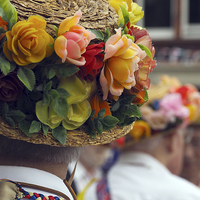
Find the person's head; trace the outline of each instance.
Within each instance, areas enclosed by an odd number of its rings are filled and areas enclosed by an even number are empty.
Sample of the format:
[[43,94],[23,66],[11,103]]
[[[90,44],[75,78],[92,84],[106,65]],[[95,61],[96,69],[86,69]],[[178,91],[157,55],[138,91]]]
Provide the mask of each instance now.
[[82,164],[89,170],[91,169],[91,172],[94,169],[100,168],[105,162],[109,155],[110,147],[107,145],[90,146],[92,145],[84,147],[80,154],[80,158],[79,159]]
[[183,157],[184,141],[184,133],[183,129],[179,128],[177,128],[165,132],[165,133],[154,136],[147,139],[142,140],[138,142],[133,143],[132,145],[127,148],[125,148],[125,151],[138,151],[146,153],[154,157],[166,166],[172,173],[177,175],[180,173],[182,166]]
[[182,177],[192,182],[197,185],[199,185],[200,181],[200,124],[192,124],[187,129],[186,128],[187,136],[185,139],[185,146],[184,157],[183,168],[181,174]]

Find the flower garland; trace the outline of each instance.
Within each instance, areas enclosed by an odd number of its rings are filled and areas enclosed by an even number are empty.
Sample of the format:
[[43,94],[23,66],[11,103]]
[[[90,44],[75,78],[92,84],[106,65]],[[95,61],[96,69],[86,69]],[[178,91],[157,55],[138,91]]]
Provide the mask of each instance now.
[[81,127],[85,127],[85,132],[93,137],[118,125],[123,126],[129,125],[141,116],[139,107],[145,103],[148,99],[146,91],[151,83],[148,75],[156,65],[156,60],[153,60],[155,52],[151,39],[148,33],[144,28],[136,26],[135,23],[143,17],[144,12],[141,7],[131,1],[119,1],[113,0],[109,1],[110,5],[114,7],[119,16],[119,26],[114,35],[110,35],[109,28],[105,35],[101,32],[97,30],[88,30],[78,24],[82,15],[81,10],[77,11],[74,15],[65,19],[60,23],[59,27],[55,27],[56,37],[54,38],[45,31],[46,27],[46,22],[42,17],[34,15],[23,21],[17,21],[17,12],[14,6],[7,0],[0,0],[0,71],[0,116],[6,120],[13,127],[18,126],[28,137],[41,130],[45,135],[50,132],[60,143],[65,144],[67,136],[67,130],[73,130]]

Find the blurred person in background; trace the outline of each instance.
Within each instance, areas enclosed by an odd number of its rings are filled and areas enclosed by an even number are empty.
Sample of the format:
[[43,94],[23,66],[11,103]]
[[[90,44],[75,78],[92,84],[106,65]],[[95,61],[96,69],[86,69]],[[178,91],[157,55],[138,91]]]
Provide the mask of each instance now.
[[72,174],[75,167],[76,166],[75,172],[72,184],[72,188],[73,188],[76,194],[83,190],[84,187],[91,181],[98,180],[102,177],[103,173],[103,171],[102,167],[106,161],[109,157],[111,152],[110,149],[109,145],[105,145],[93,146],[90,145],[83,148],[80,154],[79,160],[76,162],[69,163],[67,175],[66,179],[69,180],[69,179]]
[[131,199],[144,200],[150,199],[155,200],[193,200],[200,199],[200,191],[195,185],[184,179],[178,176],[181,172],[183,160],[185,131],[185,127],[199,115],[200,104],[199,106],[200,95],[197,89],[192,84],[182,85],[177,79],[164,76],[159,84],[149,88],[149,104],[145,105],[141,108],[142,119],[135,122],[134,126],[130,133],[124,137],[124,143],[121,144],[121,154],[119,159],[106,175],[98,182],[93,183],[90,187],[78,195],[78,200],[84,199],[91,200],[127,200]]
[[200,186],[200,123],[195,123],[191,125],[185,130],[188,132],[188,136],[185,139],[185,146],[184,159],[183,168],[181,173],[181,177],[182,177],[193,183],[198,186]]

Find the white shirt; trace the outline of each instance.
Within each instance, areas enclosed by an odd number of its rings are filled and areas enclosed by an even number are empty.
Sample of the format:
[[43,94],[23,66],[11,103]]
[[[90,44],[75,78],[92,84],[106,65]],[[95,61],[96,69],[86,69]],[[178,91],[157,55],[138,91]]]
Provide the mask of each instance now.
[[[102,172],[100,168],[96,168],[93,174],[89,173],[86,169],[81,163],[82,162],[78,161],[77,164],[74,177],[73,179],[77,188],[77,191],[78,193],[83,190],[86,185],[94,178],[99,179],[102,177]],[[76,162],[73,162],[69,164],[68,167],[69,172],[72,173],[74,169]]]
[[[187,181],[177,176],[172,174],[166,167],[157,160],[148,154],[132,152],[128,152],[122,154],[118,162],[113,166],[108,173],[108,184],[112,200],[200,200],[200,191],[198,187]],[[96,182],[87,190],[84,196],[84,200],[93,200],[97,199],[95,194],[96,186]]]
[[[45,171],[40,170],[33,168],[24,167],[14,166],[0,166],[0,179],[7,179],[11,180],[15,182],[23,182],[31,184],[33,184],[49,188],[55,190],[56,190],[65,194],[72,200],[73,199],[68,189],[63,182],[63,180],[56,176],[52,174]],[[33,192],[40,193],[46,196],[52,195],[53,196],[58,196],[55,194],[50,194],[46,192],[34,189],[28,188],[23,187],[24,190],[28,192]]]

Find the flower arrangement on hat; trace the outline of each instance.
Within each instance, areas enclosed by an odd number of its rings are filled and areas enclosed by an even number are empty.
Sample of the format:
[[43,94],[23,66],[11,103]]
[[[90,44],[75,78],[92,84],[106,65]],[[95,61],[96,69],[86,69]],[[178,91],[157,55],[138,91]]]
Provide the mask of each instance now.
[[21,21],[17,21],[17,12],[14,6],[7,0],[0,0],[0,89],[0,115],[7,123],[13,127],[17,127],[29,137],[38,132],[42,132],[46,135],[50,133],[62,144],[64,145],[66,141],[68,131],[84,128],[85,132],[94,138],[103,132],[111,129],[117,125],[122,126],[127,126],[141,116],[139,107],[145,103],[148,99],[146,90],[148,89],[150,82],[148,75],[156,65],[156,60],[153,60],[155,52],[150,36],[145,29],[134,24],[143,17],[143,12],[139,6],[135,3],[127,1],[110,1],[110,3],[116,10],[119,16],[119,26],[115,34],[111,35],[108,28],[105,34],[97,30],[89,30],[78,24],[82,15],[81,10],[77,11],[74,15],[63,20],[58,27],[54,26],[56,37],[54,38],[45,31],[47,23],[41,16],[37,15],[30,16],[27,20]]
[[[185,127],[197,120],[200,116],[200,93],[196,87],[192,84],[188,84],[182,85],[178,80],[173,77],[163,76],[160,82],[156,85],[160,88],[163,82],[170,85],[167,92],[161,98],[157,99],[152,95],[153,99],[141,108],[142,118],[136,122],[133,128],[129,134],[135,141],[139,141],[143,138],[148,138],[152,136],[152,135],[161,134],[165,132],[174,128],[181,126]],[[148,90],[153,93],[152,94],[158,91],[155,85]]]

